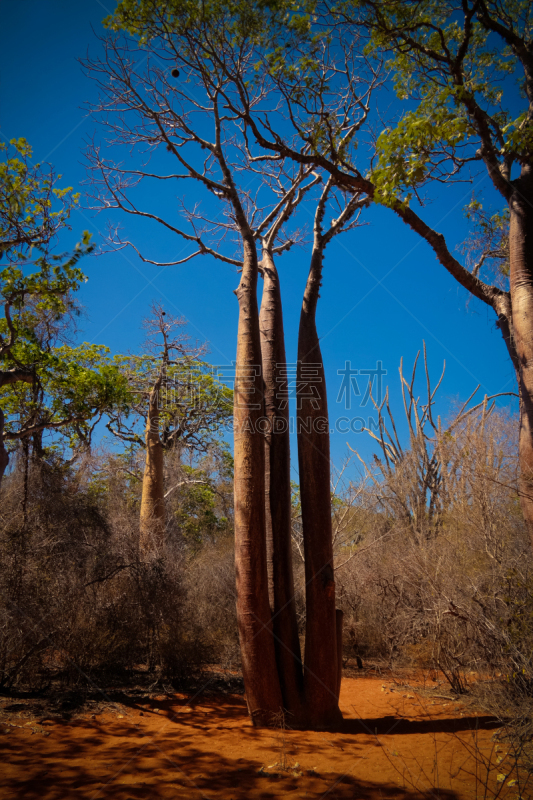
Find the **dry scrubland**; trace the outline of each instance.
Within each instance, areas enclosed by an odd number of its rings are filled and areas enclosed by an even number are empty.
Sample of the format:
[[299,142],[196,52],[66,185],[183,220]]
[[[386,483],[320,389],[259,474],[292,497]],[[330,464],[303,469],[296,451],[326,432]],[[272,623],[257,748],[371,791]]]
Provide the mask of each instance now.
[[[484,404],[475,413],[453,415],[449,426],[413,425],[409,448],[386,446],[371,465],[361,465],[357,481],[346,480],[357,456],[339,479],[333,506],[338,600],[345,613],[344,659],[346,668],[341,703],[346,720],[341,730],[310,734],[290,730],[290,719],[280,720],[276,731],[255,731],[249,726],[240,690],[232,541],[232,482],[227,460],[214,451],[192,466],[179,452],[166,459],[169,486],[195,470],[210,485],[184,484],[169,496],[166,547],[138,559],[140,465],[108,453],[93,454],[74,467],[51,455],[45,462],[26,461],[22,452],[2,488],[0,596],[0,686],[2,690],[2,741],[7,753],[6,796],[32,796],[63,797],[71,785],[83,796],[156,797],[174,796],[279,797],[290,791],[317,798],[330,788],[331,797],[415,797],[437,786],[441,797],[531,797],[533,695],[531,665],[533,642],[533,581],[528,541],[516,492],[515,419]],[[305,627],[298,494],[294,489],[293,522],[299,625]],[[383,442],[391,419],[382,419]],[[49,794],[38,794],[51,778]]]

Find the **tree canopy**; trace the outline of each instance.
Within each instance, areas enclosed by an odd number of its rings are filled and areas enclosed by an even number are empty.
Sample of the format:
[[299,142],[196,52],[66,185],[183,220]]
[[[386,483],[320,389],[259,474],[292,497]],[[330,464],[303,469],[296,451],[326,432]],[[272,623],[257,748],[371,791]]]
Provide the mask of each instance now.
[[53,169],[31,164],[32,151],[25,139],[11,141],[11,149],[2,145],[0,150],[5,159],[0,165],[0,198],[1,252],[8,262],[0,272],[0,295],[4,313],[0,321],[0,425],[2,474],[9,458],[4,443],[36,436],[41,448],[43,430],[62,432],[71,447],[88,443],[96,417],[115,406],[125,406],[128,398],[126,382],[108,356],[108,348],[85,343],[73,348],[68,342],[69,323],[78,310],[74,295],[85,278],[79,266],[80,259],[92,251],[89,232],[84,232],[82,240],[71,253],[54,253],[52,248],[59,233],[68,227],[69,217],[79,198],[70,188],[58,189]]

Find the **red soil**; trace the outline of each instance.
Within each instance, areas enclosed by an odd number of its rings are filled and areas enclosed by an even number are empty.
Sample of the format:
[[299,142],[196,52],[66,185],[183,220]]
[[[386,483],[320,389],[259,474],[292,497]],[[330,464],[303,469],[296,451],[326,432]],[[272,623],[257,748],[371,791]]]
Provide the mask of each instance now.
[[[518,797],[516,786],[508,786],[511,775],[505,776],[504,745],[493,742],[490,720],[457,703],[428,698],[380,678],[344,678],[340,703],[346,722],[337,730],[321,732],[252,729],[242,697],[191,698],[178,694],[137,703],[132,697],[113,710],[69,720],[11,718],[11,724],[0,721],[0,799],[57,800],[64,798],[130,800],[168,798],[246,800],[287,797],[368,800],[411,800],[425,796],[450,800],[485,797],[511,797]],[[489,775],[481,762],[491,760]]]

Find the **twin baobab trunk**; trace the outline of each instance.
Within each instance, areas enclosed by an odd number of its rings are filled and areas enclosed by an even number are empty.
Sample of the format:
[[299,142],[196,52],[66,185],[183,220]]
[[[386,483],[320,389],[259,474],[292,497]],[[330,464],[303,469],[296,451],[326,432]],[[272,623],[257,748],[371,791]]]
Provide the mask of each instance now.
[[262,262],[264,282],[260,316],[262,367],[265,390],[265,483],[267,550],[269,573],[269,593],[271,606],[276,657],[284,707],[289,712],[288,725],[302,722],[303,706],[303,679],[296,613],[292,562],[291,525],[290,451],[288,395],[282,388],[287,381],[282,306],[278,274],[271,253],[263,252]]
[[509,236],[510,254],[510,286],[514,343],[517,359],[520,406],[519,448],[520,480],[519,484],[522,508],[533,546],[533,166],[523,166],[519,178],[513,182],[513,190],[510,200],[510,232]]
[[141,553],[146,553],[154,549],[156,545],[161,543],[164,536],[165,524],[164,477],[163,447],[160,440],[159,429],[159,395],[161,380],[159,379],[154,386],[150,394],[145,436],[146,448],[146,458],[143,479],[140,518],[140,534],[139,549]]
[[265,454],[264,433],[260,421],[264,412],[262,364],[257,295],[258,264],[254,240],[250,237],[244,239],[244,256],[241,280],[236,293],[239,301],[239,317],[234,404],[235,524],[235,555],[237,590],[237,610],[244,682],[249,713],[254,725],[269,725],[284,706],[277,668],[268,591],[265,521]]
[[[282,710],[288,711],[288,726],[322,728],[338,723],[342,718],[338,704],[342,661],[342,613],[335,608],[330,481],[329,428],[324,370],[315,321],[324,247],[337,230],[333,228],[323,236],[321,226],[330,185],[324,191],[316,214],[314,247],[303,302],[299,331],[297,387],[298,441],[306,588],[306,622],[305,663],[302,671],[296,614],[292,560],[289,423],[286,360],[280,287],[271,249],[264,243],[262,266],[264,283],[260,318],[257,309],[257,282],[258,266],[254,238],[243,236],[244,256],[241,282],[236,293],[239,301],[239,322],[236,377],[234,397],[235,475],[235,542],[237,585],[237,609],[246,696],[250,715],[255,725],[271,724],[274,716]],[[342,224],[354,212],[354,203],[339,218]]]
[[318,727],[333,724],[342,719],[338,704],[341,643],[337,641],[337,629],[342,636],[342,615],[336,615],[333,559],[330,481],[330,447],[325,375],[316,326],[316,310],[321,280],[323,252],[321,247],[315,245],[301,311],[298,345],[297,404],[298,426],[298,447],[306,587],[306,632],[304,682],[308,719],[311,726]]
[[240,308],[235,396],[235,500],[237,604],[244,678],[249,710],[254,724],[268,724],[281,708],[289,712],[289,726],[323,728],[337,724],[342,718],[338,703],[342,668],[342,612],[336,610],[333,557],[330,476],[329,430],[325,375],[316,327],[316,309],[319,295],[324,247],[358,208],[355,200],[347,206],[329,232],[322,234],[322,221],[330,188],[327,183],[315,215],[314,247],[301,312],[298,346],[297,397],[298,446],[306,588],[306,628],[304,669],[302,673],[296,614],[292,562],[289,425],[286,361],[280,285],[271,250],[265,245],[262,263],[264,283],[260,317],[258,321],[256,296],[258,267],[253,239],[245,242],[242,278],[237,293]]
[[322,248],[314,250],[302,310],[298,350],[298,396],[298,440],[306,580],[306,639],[304,672],[302,666],[297,626],[292,565],[289,421],[285,348],[279,279],[271,253],[266,249],[262,262],[264,282],[260,319],[256,308],[257,264],[253,247],[249,245],[237,294],[240,308],[235,393],[235,525],[238,617],[245,688],[250,717],[255,725],[268,725],[280,710],[287,710],[289,726],[325,727],[341,720],[338,700],[341,673],[342,612],[336,611],[332,545],[328,422],[325,378],[314,320],[321,276]]

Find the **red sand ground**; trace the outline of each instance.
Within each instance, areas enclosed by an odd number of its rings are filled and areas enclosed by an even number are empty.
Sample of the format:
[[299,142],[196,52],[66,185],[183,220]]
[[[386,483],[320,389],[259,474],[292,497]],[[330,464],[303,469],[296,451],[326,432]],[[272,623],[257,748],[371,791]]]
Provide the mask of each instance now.
[[[510,774],[505,778],[505,747],[492,740],[494,729],[488,720],[458,703],[427,698],[387,680],[364,677],[343,679],[340,702],[346,720],[338,730],[325,732],[257,730],[250,726],[242,697],[200,698],[196,701],[179,694],[138,702],[132,698],[113,710],[70,720],[11,718],[11,724],[0,722],[0,799],[53,800],[68,798],[128,800],[169,798],[243,800],[274,798],[314,798],[368,800],[413,800],[424,796],[449,800],[520,796]],[[489,774],[472,755],[473,746],[492,762]]]

